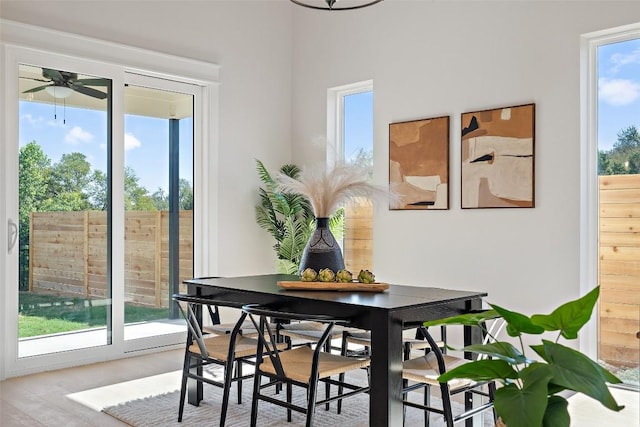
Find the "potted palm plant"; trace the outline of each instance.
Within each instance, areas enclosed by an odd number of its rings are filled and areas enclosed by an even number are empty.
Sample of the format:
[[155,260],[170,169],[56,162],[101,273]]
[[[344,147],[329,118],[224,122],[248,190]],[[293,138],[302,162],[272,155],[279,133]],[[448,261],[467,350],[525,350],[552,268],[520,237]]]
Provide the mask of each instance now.
[[[495,336],[489,344],[467,346],[463,350],[489,356],[489,358],[475,360],[448,371],[439,377],[439,381],[448,381],[455,378],[466,378],[479,381],[495,380],[503,385],[495,393],[494,407],[503,424],[510,427],[565,427],[570,425],[568,402],[561,392],[567,391],[581,393],[596,400],[609,409],[619,411],[624,408],[615,401],[608,388],[607,383],[615,384],[622,381],[582,353],[559,343],[560,338],[571,340],[577,338],[579,330],[588,322],[599,295],[599,286],[581,298],[561,305],[550,314],[539,314],[528,316],[490,303],[492,309],[482,313],[457,316],[423,323],[427,326],[457,324],[482,327],[485,320],[501,316],[506,322],[506,333],[519,341],[519,348],[507,341],[499,341]],[[543,338],[539,344],[529,346],[537,356],[536,360],[530,358],[525,351],[522,335],[539,335],[545,332],[558,332],[555,342]]]
[[[277,271],[286,274],[297,274],[303,251],[314,228],[315,216],[307,198],[301,194],[291,191],[281,191],[278,184],[272,175],[260,160],[256,160],[256,168],[259,177],[264,186],[259,188],[260,203],[255,206],[256,220],[258,225],[267,231],[276,240],[273,247],[277,257]],[[329,226],[333,234],[338,238],[342,238],[344,225],[344,210],[339,209],[330,217]],[[294,179],[298,178],[301,172],[300,168],[294,164],[285,164],[278,170],[278,175],[288,176]]]
[[386,189],[373,184],[370,178],[369,170],[365,167],[350,163],[337,163],[329,167],[316,165],[301,172],[299,177],[292,177],[282,173],[278,175],[277,180],[282,191],[301,195],[307,199],[311,206],[316,220],[316,227],[306,245],[303,252],[300,264],[299,273],[308,268],[318,271],[327,268],[335,272],[345,268],[341,250],[335,239],[330,226],[330,218],[340,211],[345,204],[352,203],[357,200],[372,201],[376,198],[384,198],[395,196]]

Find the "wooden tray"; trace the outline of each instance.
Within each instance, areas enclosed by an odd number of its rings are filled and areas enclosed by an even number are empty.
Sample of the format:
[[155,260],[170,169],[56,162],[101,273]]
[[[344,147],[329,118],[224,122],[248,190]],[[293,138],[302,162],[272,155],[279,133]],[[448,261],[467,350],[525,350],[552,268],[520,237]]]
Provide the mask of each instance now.
[[356,282],[349,283],[327,282],[313,282],[291,281],[278,281],[278,286],[284,289],[289,290],[321,291],[341,291],[345,292],[349,291],[354,292],[383,292],[388,289],[389,285],[385,283],[374,283],[368,284]]

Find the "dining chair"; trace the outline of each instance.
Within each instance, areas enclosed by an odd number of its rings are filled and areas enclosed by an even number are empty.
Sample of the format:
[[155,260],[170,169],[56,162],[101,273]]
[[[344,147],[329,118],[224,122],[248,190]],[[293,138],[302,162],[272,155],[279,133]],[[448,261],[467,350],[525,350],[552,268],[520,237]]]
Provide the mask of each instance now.
[[[220,417],[220,426],[224,426],[228,407],[231,385],[233,381],[237,383],[238,404],[242,403],[242,381],[251,378],[253,374],[243,374],[242,364],[254,364],[258,340],[245,336],[240,332],[248,315],[242,311],[234,326],[229,333],[222,333],[218,335],[206,333],[198,320],[198,316],[203,312],[216,313],[213,308],[221,305],[234,306],[234,304],[227,301],[219,301],[212,298],[181,294],[176,294],[172,297],[186,321],[188,330],[182,373],[178,421],[182,422],[187,386],[187,382],[189,378],[223,388],[223,396]],[[218,365],[223,367],[222,381],[217,380],[203,373],[204,367],[210,365]],[[235,304],[236,308],[240,308],[242,304]]]
[[[342,336],[341,354],[345,356],[371,356],[371,332],[364,330],[344,330]],[[412,350],[422,350],[426,353],[430,351],[430,346],[424,335],[425,327],[421,326],[415,329],[415,338],[405,338],[402,343],[403,349],[403,360],[409,360]],[[440,329],[440,340],[436,341],[438,345],[442,350],[446,354],[446,326],[442,325]],[[342,401],[338,401],[337,414],[341,413]],[[353,350],[353,345],[361,347],[361,349]],[[367,367],[367,376],[371,375]],[[339,379],[342,380],[343,376]]]
[[[332,377],[369,366],[370,360],[366,357],[359,358],[349,357],[325,351],[325,345],[332,335],[332,331],[337,323],[347,324],[348,320],[320,314],[298,314],[274,307],[255,305],[247,305],[242,308],[260,332],[257,337],[259,342],[256,359],[251,416],[251,427],[258,425],[258,412],[259,402],[263,401],[283,407],[287,409],[287,420],[291,421],[293,411],[306,414],[306,427],[312,426],[316,407],[337,400],[341,400],[369,390],[369,385],[354,384],[353,381],[339,381]],[[314,347],[303,345],[281,350],[277,349],[278,337],[275,330],[268,322],[269,317],[291,321],[314,321],[323,325],[320,337]],[[348,390],[320,400],[316,397],[319,383],[330,384]],[[305,388],[307,399],[304,405],[292,402],[293,386]],[[286,385],[286,401],[281,398],[275,398],[273,394],[267,394],[262,391],[271,387],[276,388],[282,384]],[[266,383],[262,383],[263,377],[268,379]]]
[[[453,427],[455,423],[465,420],[477,414],[493,409],[493,403],[496,386],[494,381],[478,382],[467,379],[456,379],[446,382],[438,382],[438,377],[448,371],[471,360],[445,353],[447,346],[435,340],[427,328],[422,328],[422,332],[429,345],[429,351],[419,357],[407,359],[403,364],[403,402],[406,407],[418,408],[424,411],[424,427],[430,426],[429,412],[433,412],[443,415],[446,427]],[[475,407],[454,413],[452,397],[461,393],[465,393],[465,401],[470,402],[474,400],[469,394],[483,396],[487,401]],[[482,324],[483,336],[483,343],[491,342],[500,332],[505,324],[504,319],[498,318],[491,321],[491,326],[487,329],[486,324]],[[431,386],[439,387],[441,394],[442,406],[438,407],[432,406],[430,396]],[[422,404],[408,400],[408,393],[423,388],[424,399]],[[495,423],[497,418],[494,410],[493,415]]]

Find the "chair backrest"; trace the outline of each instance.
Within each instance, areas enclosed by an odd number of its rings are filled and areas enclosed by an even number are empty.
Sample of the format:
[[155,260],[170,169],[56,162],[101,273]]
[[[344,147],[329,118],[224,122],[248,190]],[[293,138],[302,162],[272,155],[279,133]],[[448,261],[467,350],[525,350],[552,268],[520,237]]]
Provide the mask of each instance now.
[[[228,306],[236,308],[241,308],[243,304],[217,299],[210,297],[196,296],[185,294],[175,294],[171,297],[175,302],[179,310],[186,321],[188,329],[188,342],[191,340],[196,342],[203,358],[208,358],[209,354],[204,339],[204,335],[201,324],[202,320],[202,310],[205,306],[211,315],[218,315],[217,306]],[[231,343],[235,342],[237,336],[247,315],[246,313],[242,313],[239,319],[232,330],[230,338]],[[229,353],[229,357],[232,357],[233,346],[230,346]],[[212,321],[217,320],[212,317]],[[217,319],[219,324],[219,317]]]
[[286,321],[297,320],[313,321],[327,324],[320,338],[317,342],[314,352],[312,370],[312,376],[317,374],[317,368],[320,352],[331,335],[331,331],[336,323],[345,324],[349,324],[348,320],[334,317],[322,314],[303,314],[290,312],[267,306],[256,304],[250,304],[242,307],[243,314],[248,315],[254,326],[259,331],[258,338],[260,344],[257,353],[257,364],[259,364],[264,354],[269,357],[279,378],[286,378],[280,357],[280,352],[285,350],[279,350],[277,345],[278,341],[276,331],[269,322],[267,318],[275,318]]

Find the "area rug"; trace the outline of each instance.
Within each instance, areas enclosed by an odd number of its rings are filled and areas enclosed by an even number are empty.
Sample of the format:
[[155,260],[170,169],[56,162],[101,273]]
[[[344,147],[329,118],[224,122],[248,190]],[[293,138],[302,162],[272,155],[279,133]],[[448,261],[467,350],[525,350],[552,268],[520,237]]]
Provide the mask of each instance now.
[[[114,406],[104,408],[103,412],[129,425],[136,427],[150,427],[169,426],[184,427],[210,425],[218,425],[222,393],[220,388],[204,384],[204,399],[198,407],[185,403],[183,421],[178,423],[177,418],[179,399],[179,392],[177,391],[147,398],[135,400]],[[322,407],[317,407],[314,425],[320,427],[334,427],[338,425],[353,427],[368,427],[368,395],[364,394],[344,400],[342,413],[337,415],[335,401],[328,412]],[[243,389],[243,403],[238,405],[235,384],[232,389],[226,424],[231,427],[247,427],[250,421],[252,381],[245,381]],[[258,425],[262,427],[272,427],[304,425],[304,415],[294,412],[292,424],[286,423],[286,409],[261,401],[258,413],[259,420]],[[423,425],[423,412],[408,407],[406,413],[407,419],[406,425]],[[441,416],[431,413],[431,425],[436,427],[445,426]],[[491,412],[484,414],[485,426],[493,426]],[[304,390],[300,389],[296,396],[294,389],[294,400],[305,401]],[[434,395],[431,402],[436,406],[441,401]],[[417,400],[421,400],[422,396],[413,392]],[[463,405],[456,404],[459,411]]]

